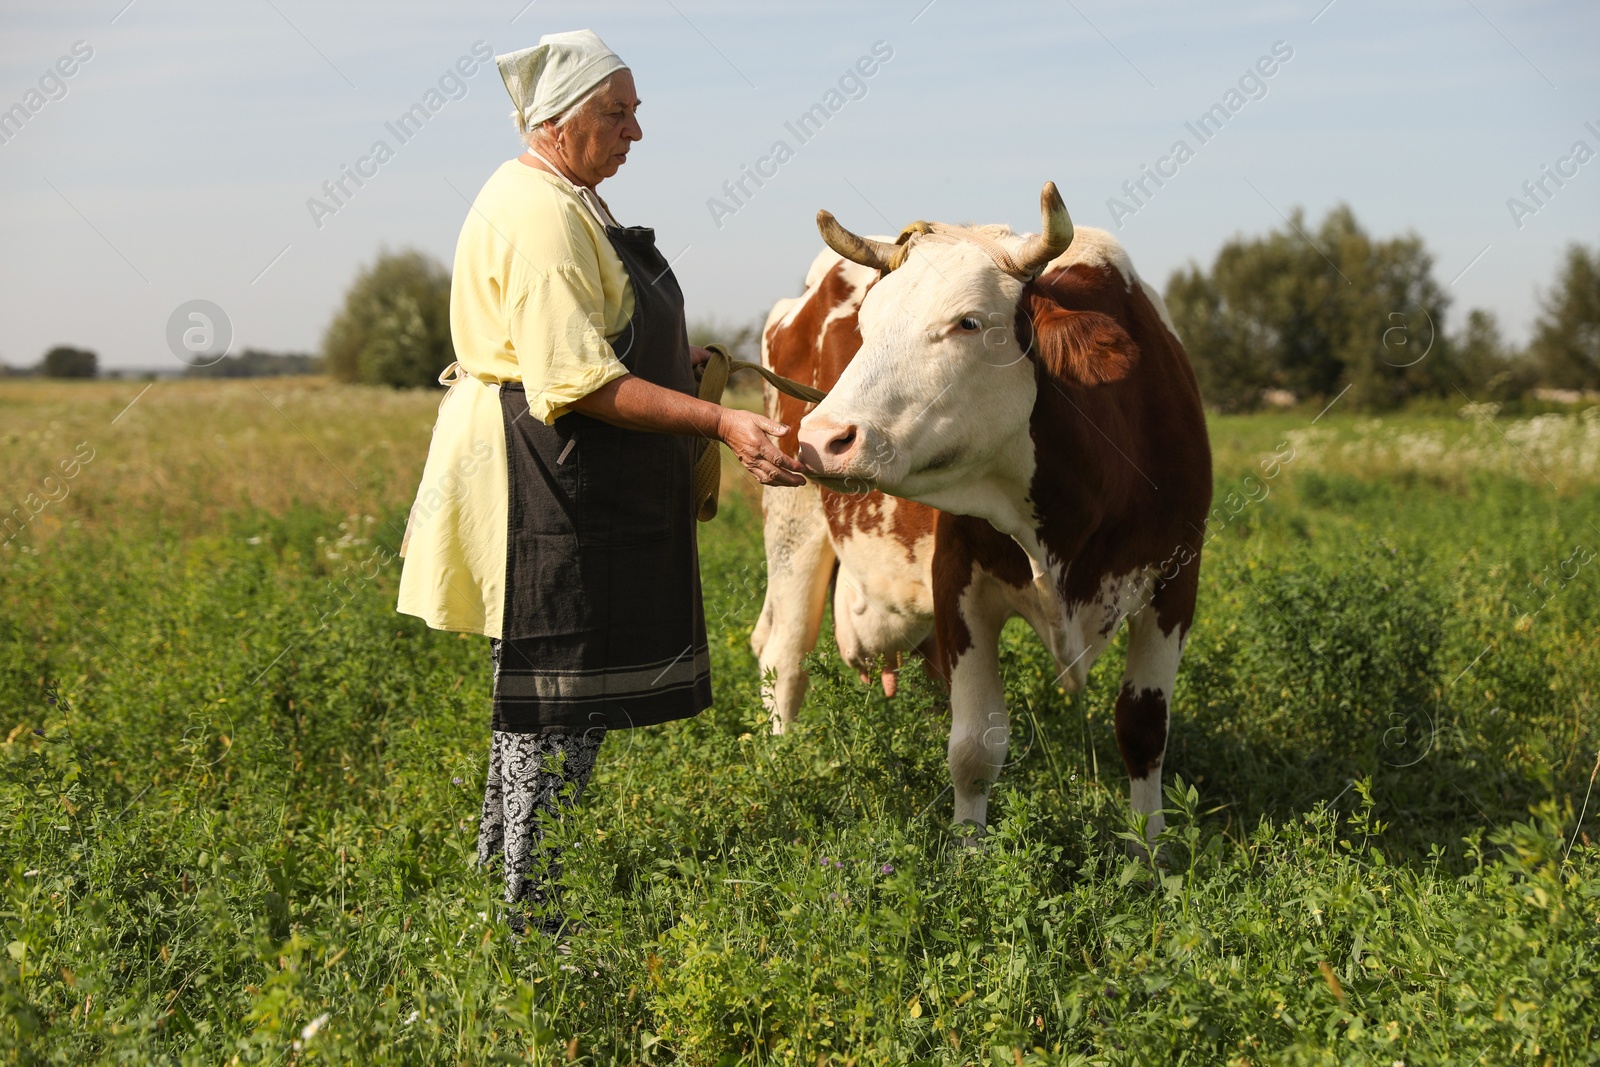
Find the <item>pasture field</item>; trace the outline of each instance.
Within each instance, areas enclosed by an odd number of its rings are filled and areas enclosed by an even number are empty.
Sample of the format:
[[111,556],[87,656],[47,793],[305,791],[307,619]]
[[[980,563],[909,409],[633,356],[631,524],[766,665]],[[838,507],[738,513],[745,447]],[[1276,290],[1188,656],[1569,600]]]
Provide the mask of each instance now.
[[587,924],[568,949],[512,934],[495,916],[496,882],[472,866],[488,739],[486,641],[437,633],[393,611],[399,540],[438,398],[298,380],[154,384],[128,382],[0,384],[2,503],[28,516],[0,549],[0,1049],[15,1064],[925,1063],[930,1064],[1571,1064],[1600,1060],[1600,860],[1592,786],[1600,741],[1600,414],[1355,416],[1336,408],[1212,420],[1219,511],[1204,564],[1200,612],[1180,676],[1167,764],[1173,813],[1159,868],[1128,858],[1125,781],[1109,721],[1121,656],[1114,645],[1080,695],[1062,694],[1041,645],[1017,622],[1006,631],[1003,663],[1013,720],[1012,751],[980,849],[951,833],[943,754],[949,712],[935,684],[911,668],[894,702],[869,695],[823,641],[802,723],[779,739],[766,734],[748,638],[761,602],[763,565],[756,497],[737,475],[701,542],[718,703],[695,720],[609,738],[582,808],[565,822],[567,903]]

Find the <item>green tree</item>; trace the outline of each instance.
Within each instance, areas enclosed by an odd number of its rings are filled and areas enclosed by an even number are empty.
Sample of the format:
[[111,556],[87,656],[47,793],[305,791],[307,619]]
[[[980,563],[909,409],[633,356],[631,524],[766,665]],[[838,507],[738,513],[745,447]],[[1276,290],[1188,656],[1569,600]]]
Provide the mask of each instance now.
[[1255,408],[1265,387],[1285,388],[1304,398],[1334,396],[1348,387],[1354,404],[1388,409],[1414,395],[1448,390],[1446,361],[1438,358],[1448,299],[1432,276],[1432,258],[1416,234],[1376,242],[1362,229],[1347,205],[1332,209],[1313,233],[1308,232],[1303,212],[1296,208],[1286,227],[1255,238],[1236,237],[1224,245],[1208,273],[1193,265],[1172,275],[1166,289],[1167,303],[1193,362],[1207,402],[1227,411]]
[[45,377],[78,379],[96,377],[98,372],[98,359],[95,351],[69,346],[56,346],[47,351],[43,357],[38,372]]
[[1600,389],[1600,246],[1592,251],[1577,243],[1568,247],[1554,290],[1543,295],[1530,351],[1548,386],[1569,389]]
[[1516,350],[1504,340],[1493,312],[1475,308],[1469,314],[1464,329],[1449,340],[1449,358],[1460,379],[1460,388],[1473,399],[1510,400],[1520,398],[1533,388],[1538,378],[1538,368],[1527,355]]
[[1259,404],[1264,390],[1274,385],[1276,334],[1262,329],[1260,317],[1238,313],[1235,302],[1225,300],[1214,278],[1193,265],[1174,272],[1168,282],[1165,301],[1190,355],[1205,400],[1210,405],[1227,412],[1251,410]]
[[382,252],[372,265],[361,271],[347,293],[343,308],[328,327],[323,340],[324,366],[330,375],[340,380],[405,387],[434,385],[440,372],[455,359],[449,331],[450,276],[448,270],[423,252],[409,250],[396,253]]

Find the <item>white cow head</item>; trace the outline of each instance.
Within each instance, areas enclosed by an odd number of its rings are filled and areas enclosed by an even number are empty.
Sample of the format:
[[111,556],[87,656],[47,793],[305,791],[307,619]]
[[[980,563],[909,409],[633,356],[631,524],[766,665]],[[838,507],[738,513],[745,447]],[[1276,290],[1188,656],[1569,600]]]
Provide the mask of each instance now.
[[969,488],[992,478],[997,466],[1027,466],[1012,472],[1018,479],[1032,473],[1028,426],[1036,397],[1035,369],[1017,339],[1013,323],[1025,283],[1071,244],[1074,226],[1053,183],[1046,183],[1041,197],[1042,233],[1023,238],[996,227],[968,228],[916,222],[894,243],[859,237],[843,229],[827,211],[818,212],[818,226],[829,246],[850,260],[886,272],[865,296],[858,315],[862,346],[828,396],[800,423],[800,458],[822,483],[841,490],[877,489],[955,512],[984,515],[989,509],[972,500]]

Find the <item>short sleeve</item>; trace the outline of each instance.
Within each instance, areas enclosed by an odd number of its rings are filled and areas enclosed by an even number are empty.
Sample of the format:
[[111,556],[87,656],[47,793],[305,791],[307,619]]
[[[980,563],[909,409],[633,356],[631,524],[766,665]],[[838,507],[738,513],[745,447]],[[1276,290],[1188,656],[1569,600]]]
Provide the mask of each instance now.
[[549,425],[573,403],[628,372],[605,339],[605,307],[598,257],[586,234],[569,228],[567,245],[570,258],[527,273],[508,307],[508,334],[519,365],[531,415]]

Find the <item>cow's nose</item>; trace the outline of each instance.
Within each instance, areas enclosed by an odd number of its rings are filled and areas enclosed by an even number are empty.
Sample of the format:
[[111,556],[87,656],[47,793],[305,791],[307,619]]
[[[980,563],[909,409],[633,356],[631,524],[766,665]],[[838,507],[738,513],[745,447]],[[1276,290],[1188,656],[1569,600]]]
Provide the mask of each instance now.
[[801,428],[798,436],[800,459],[807,466],[822,472],[837,470],[847,466],[852,455],[857,451],[861,436],[855,424],[840,425],[823,419]]

